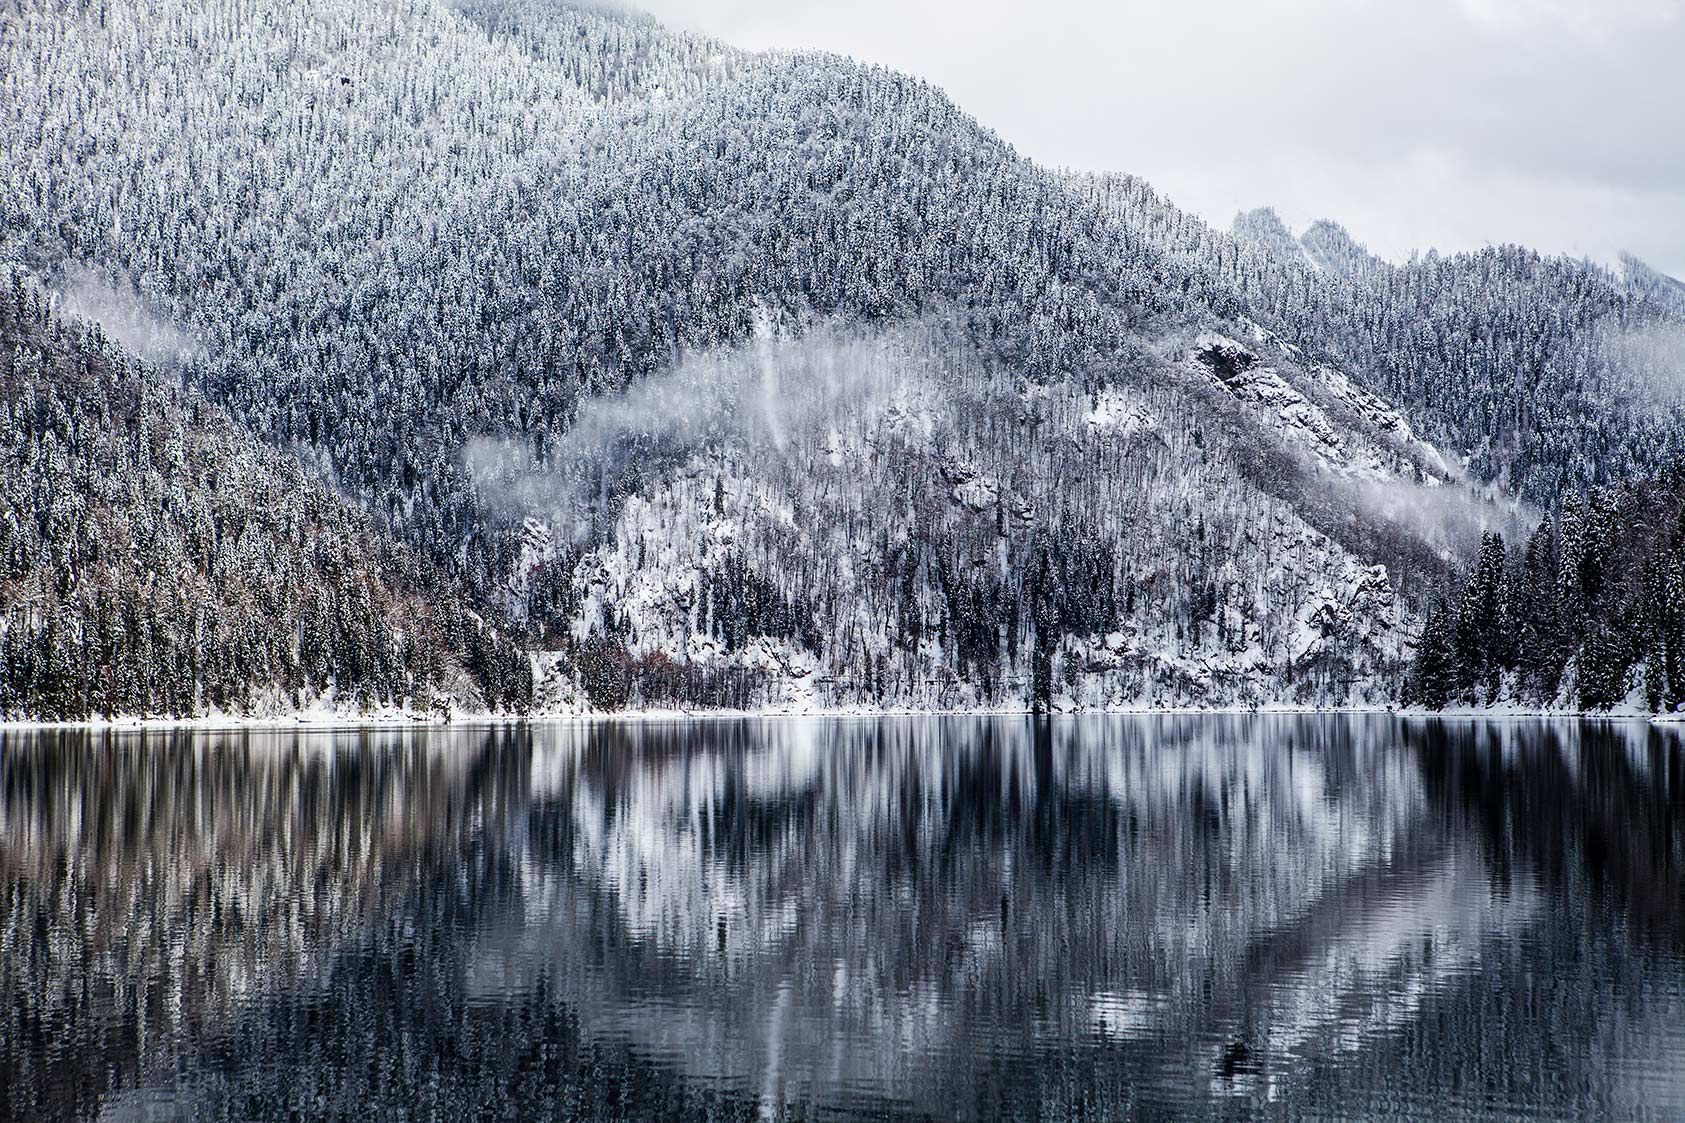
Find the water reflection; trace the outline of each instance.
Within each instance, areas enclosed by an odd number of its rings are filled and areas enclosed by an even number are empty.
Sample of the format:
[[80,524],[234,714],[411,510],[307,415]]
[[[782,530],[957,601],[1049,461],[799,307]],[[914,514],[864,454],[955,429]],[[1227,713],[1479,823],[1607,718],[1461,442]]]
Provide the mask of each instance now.
[[1685,755],[1674,735],[1642,726],[1211,717],[718,722],[332,734],[7,734],[0,752],[0,1114],[21,1118],[431,1114],[585,1117],[900,1114],[951,1117],[1370,1114],[1571,1116],[1685,1112]]

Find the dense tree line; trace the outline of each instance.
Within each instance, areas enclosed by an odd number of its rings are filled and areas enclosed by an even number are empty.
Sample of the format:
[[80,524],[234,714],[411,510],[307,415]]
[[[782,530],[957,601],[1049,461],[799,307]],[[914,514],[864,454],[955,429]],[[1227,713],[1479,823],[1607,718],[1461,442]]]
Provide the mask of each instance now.
[[1507,545],[1496,533],[1487,536],[1456,600],[1439,603],[1427,616],[1413,659],[1405,700],[1431,708],[1502,705],[1599,711],[1626,706],[1654,712],[1672,712],[1685,702],[1685,465],[1676,464],[1652,480],[1568,497],[1525,541]]
[[54,315],[38,288],[16,272],[0,274],[0,716],[55,719],[151,714],[175,716],[309,705],[331,688],[341,706],[523,708],[533,692],[528,661],[505,635],[478,620],[429,567],[392,542],[286,456],[261,447],[214,408],[104,338],[99,330]]

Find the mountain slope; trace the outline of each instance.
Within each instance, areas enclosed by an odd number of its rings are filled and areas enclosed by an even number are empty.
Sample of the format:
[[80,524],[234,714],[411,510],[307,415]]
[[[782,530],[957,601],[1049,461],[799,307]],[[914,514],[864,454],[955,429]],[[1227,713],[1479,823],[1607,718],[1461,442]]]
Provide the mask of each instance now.
[[477,622],[443,582],[341,503],[288,457],[263,448],[232,426],[220,410],[169,387],[159,375],[85,326],[55,317],[20,273],[0,274],[0,646],[0,716],[54,719],[240,711],[277,711],[328,703],[348,712],[394,706],[425,710],[437,703],[480,710],[523,706],[531,695],[530,668],[503,636]]
[[1248,485],[1225,459],[1223,428],[1246,409],[1213,385],[1200,412],[1177,388],[1088,390],[1074,380],[1032,383],[972,352],[955,328],[927,325],[866,336],[822,326],[796,344],[763,343],[759,358],[781,378],[830,386],[833,399],[712,431],[680,465],[627,501],[605,542],[582,555],[570,585],[573,634],[593,660],[586,688],[598,704],[780,706],[1015,707],[1033,703],[1069,708],[1387,701],[1404,645],[1403,613],[1386,569],[1357,557],[1311,527],[1292,507]]
[[[85,260],[136,283],[203,338],[212,358],[206,387],[267,439],[313,447],[340,482],[444,559],[454,553],[474,502],[453,455],[472,435],[523,436],[542,457],[547,434],[565,429],[582,396],[623,387],[693,348],[746,341],[758,307],[882,318],[958,301],[991,351],[1037,378],[1067,373],[1101,381],[1151,320],[1185,306],[1149,244],[1087,207],[1062,181],[1027,164],[924,84],[829,57],[749,57],[736,75],[687,97],[596,101],[571,78],[591,67],[475,25],[431,3],[392,4],[377,19],[346,3],[269,13],[253,27],[216,17],[241,6],[159,2],[118,8],[105,20],[43,4],[12,29],[7,80],[16,110],[6,130],[32,158],[12,168],[6,227],[24,258]],[[493,543],[472,542],[466,569],[475,581],[497,568]],[[408,82],[403,66],[437,58],[446,62],[425,89]],[[612,70],[593,39],[562,35],[567,50]],[[619,26],[611,15],[573,13],[583,24]],[[264,42],[274,43],[274,66],[254,65]],[[203,129],[194,122],[233,117],[230,128]]]
[[1232,236],[1220,235],[1164,203],[1138,181],[1102,180],[1093,189],[1126,222],[1151,224],[1193,267],[1214,307],[1243,309],[1320,356],[1357,372],[1367,386],[1409,413],[1425,437],[1464,462],[1471,476],[1545,505],[1565,494],[1655,473],[1679,455],[1685,414],[1685,304],[1678,284],[1628,257],[1620,275],[1594,264],[1505,245],[1445,256],[1430,252],[1398,267],[1373,257],[1333,223],[1315,223],[1297,242],[1271,211],[1241,215]]

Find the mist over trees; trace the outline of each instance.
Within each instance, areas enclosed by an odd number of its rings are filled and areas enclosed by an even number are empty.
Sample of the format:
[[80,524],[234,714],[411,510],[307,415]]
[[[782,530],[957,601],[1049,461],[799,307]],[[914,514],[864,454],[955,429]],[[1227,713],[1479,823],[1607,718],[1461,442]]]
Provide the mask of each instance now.
[[1276,699],[1381,703],[1403,657],[1402,616],[1386,569],[1360,559],[1232,470],[1220,397],[1199,411],[1174,388],[1088,390],[1073,380],[1034,384],[971,350],[959,329],[938,321],[865,337],[819,328],[799,343],[769,346],[761,356],[787,377],[853,387],[844,407],[792,412],[771,436],[706,447],[660,484],[627,501],[605,543],[578,560],[573,583],[572,627],[616,652],[617,677],[600,687],[611,700],[666,707],[705,701],[706,689],[667,672],[671,661],[699,669],[733,663],[760,669],[761,685],[741,684],[753,704],[870,705],[929,708],[1259,704]]

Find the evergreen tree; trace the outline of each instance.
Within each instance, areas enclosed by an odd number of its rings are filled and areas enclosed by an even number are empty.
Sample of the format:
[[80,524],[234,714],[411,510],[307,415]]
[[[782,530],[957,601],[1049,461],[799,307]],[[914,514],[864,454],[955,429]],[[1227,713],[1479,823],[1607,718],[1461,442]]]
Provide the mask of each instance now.
[[1500,672],[1507,662],[1509,627],[1505,578],[1505,547],[1501,535],[1489,532],[1483,536],[1475,568],[1468,581],[1457,613],[1454,635],[1457,695],[1479,704],[1490,702],[1495,696]]
[[1443,603],[1438,603],[1429,610],[1417,643],[1408,683],[1406,701],[1433,710],[1443,709],[1456,698],[1460,686],[1455,638],[1449,619],[1449,611]]
[[1633,663],[1633,654],[1628,637],[1607,624],[1599,623],[1594,626],[1581,647],[1578,668],[1578,702],[1583,710],[1594,711],[1610,709],[1624,700],[1627,674]]
[[1559,564],[1554,521],[1546,517],[1528,540],[1520,571],[1512,583],[1509,615],[1514,634],[1514,651],[1519,688],[1524,698],[1547,700],[1554,698],[1566,656],[1559,600],[1557,575]]

